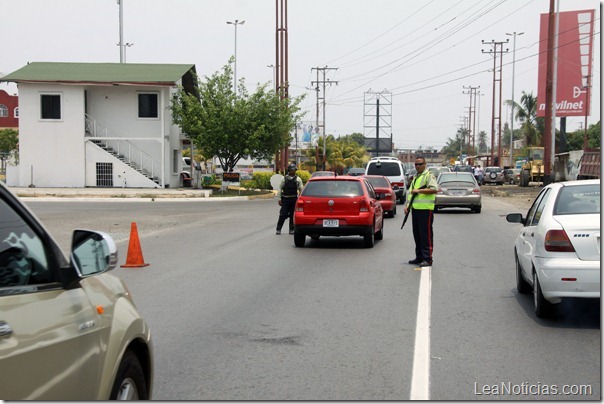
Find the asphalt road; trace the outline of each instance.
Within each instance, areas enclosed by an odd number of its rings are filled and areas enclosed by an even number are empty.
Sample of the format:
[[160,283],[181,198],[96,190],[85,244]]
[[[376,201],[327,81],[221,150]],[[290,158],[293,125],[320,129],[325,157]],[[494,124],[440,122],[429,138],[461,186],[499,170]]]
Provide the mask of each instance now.
[[[274,200],[170,202],[26,202],[67,249],[72,228],[81,227],[108,231],[118,242],[121,264],[125,261],[131,221],[137,224],[146,267],[113,271],[127,282],[136,303],[153,331],[156,364],[154,399],[161,400],[408,400],[419,369],[414,365],[418,334],[427,339],[428,398],[432,400],[550,399],[601,399],[601,342],[599,302],[571,301],[560,306],[551,320],[538,319],[532,314],[532,297],[516,293],[512,242],[519,226],[505,222],[505,213],[526,210],[510,199],[484,196],[482,214],[472,214],[462,210],[445,211],[436,215],[434,265],[427,273],[405,263],[414,254],[411,227],[400,230],[402,215],[386,220],[384,238],[371,249],[365,249],[361,238],[325,238],[316,242],[308,240],[305,248],[294,248],[292,236],[273,234],[279,208]],[[417,312],[421,311],[420,282],[429,273],[429,312],[427,333],[418,333]]]

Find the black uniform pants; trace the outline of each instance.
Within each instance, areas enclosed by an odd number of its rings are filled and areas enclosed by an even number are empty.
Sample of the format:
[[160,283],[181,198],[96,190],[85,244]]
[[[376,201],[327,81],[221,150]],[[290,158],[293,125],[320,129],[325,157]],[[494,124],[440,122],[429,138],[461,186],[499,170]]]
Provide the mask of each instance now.
[[433,210],[424,210],[412,209],[412,226],[415,243],[415,250],[416,258],[420,261],[425,261],[431,264],[432,263],[433,241],[433,223],[434,217]]
[[276,230],[281,230],[285,221],[289,216],[289,229],[292,230],[294,229],[294,216],[295,208],[297,197],[282,197],[281,200],[282,202],[279,214],[279,216]]

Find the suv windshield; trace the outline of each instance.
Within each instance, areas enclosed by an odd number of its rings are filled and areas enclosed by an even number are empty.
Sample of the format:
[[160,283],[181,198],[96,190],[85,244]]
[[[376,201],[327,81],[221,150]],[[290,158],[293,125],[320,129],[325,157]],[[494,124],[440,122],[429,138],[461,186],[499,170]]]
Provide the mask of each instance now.
[[372,162],[368,165],[367,174],[370,175],[395,176],[401,176],[402,174],[400,168],[400,164],[396,162],[389,162],[382,161],[378,162]]

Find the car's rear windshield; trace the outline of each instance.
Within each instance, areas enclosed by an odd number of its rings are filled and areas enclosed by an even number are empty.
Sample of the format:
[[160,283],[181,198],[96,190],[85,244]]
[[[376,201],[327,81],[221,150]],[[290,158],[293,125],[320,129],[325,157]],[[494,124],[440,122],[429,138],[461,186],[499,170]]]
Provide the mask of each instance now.
[[367,179],[374,187],[387,188],[389,187],[389,183],[387,179],[383,177],[367,177]]
[[469,183],[474,184],[474,178],[472,174],[463,172],[453,173],[449,174],[447,173],[443,173],[439,176],[438,181],[439,184],[442,184],[458,182],[465,182]]
[[370,163],[367,170],[367,174],[370,175],[395,176],[400,176],[402,175],[399,163],[393,162],[378,162],[380,163],[374,162],[376,163]]
[[559,193],[554,209],[554,215],[579,214],[599,214],[601,205],[600,194],[600,188],[599,184],[585,184],[587,185],[566,186],[562,187]]
[[306,185],[302,193],[302,196],[331,197],[338,197],[359,196],[363,195],[362,187],[359,181],[333,180],[325,180],[321,181],[309,181]]

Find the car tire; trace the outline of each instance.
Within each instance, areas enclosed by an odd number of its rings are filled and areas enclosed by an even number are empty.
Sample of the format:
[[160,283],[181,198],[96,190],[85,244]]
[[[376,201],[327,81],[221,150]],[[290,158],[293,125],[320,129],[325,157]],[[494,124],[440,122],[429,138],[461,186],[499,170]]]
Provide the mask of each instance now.
[[537,317],[542,318],[546,318],[551,315],[552,307],[553,305],[544,298],[542,291],[537,274],[534,271],[533,276],[533,292],[535,309],[535,313]]
[[382,220],[382,227],[379,231],[375,233],[375,239],[378,240],[382,240],[383,238],[384,224]]
[[514,185],[515,184],[515,180],[514,179],[510,179],[510,185]]
[[476,206],[472,208],[472,211],[475,213],[479,213],[477,214],[481,213],[481,205],[477,206]]
[[523,169],[521,173],[520,181],[519,183],[520,187],[528,187],[530,179],[530,174],[529,170],[525,170]]
[[144,375],[139,359],[133,351],[127,350],[120,364],[110,397],[111,400],[148,400],[147,384]]
[[517,289],[520,294],[527,294],[531,292],[531,286],[524,278],[522,274],[522,269],[519,263],[517,252],[514,253],[515,256],[516,270],[516,279]]
[[374,228],[372,225],[370,229],[364,236],[364,244],[366,248],[373,248],[375,243],[375,235]]
[[302,233],[294,231],[294,243],[296,247],[304,247],[306,235]]
[[396,216],[397,212],[396,203],[391,213],[393,219]]

